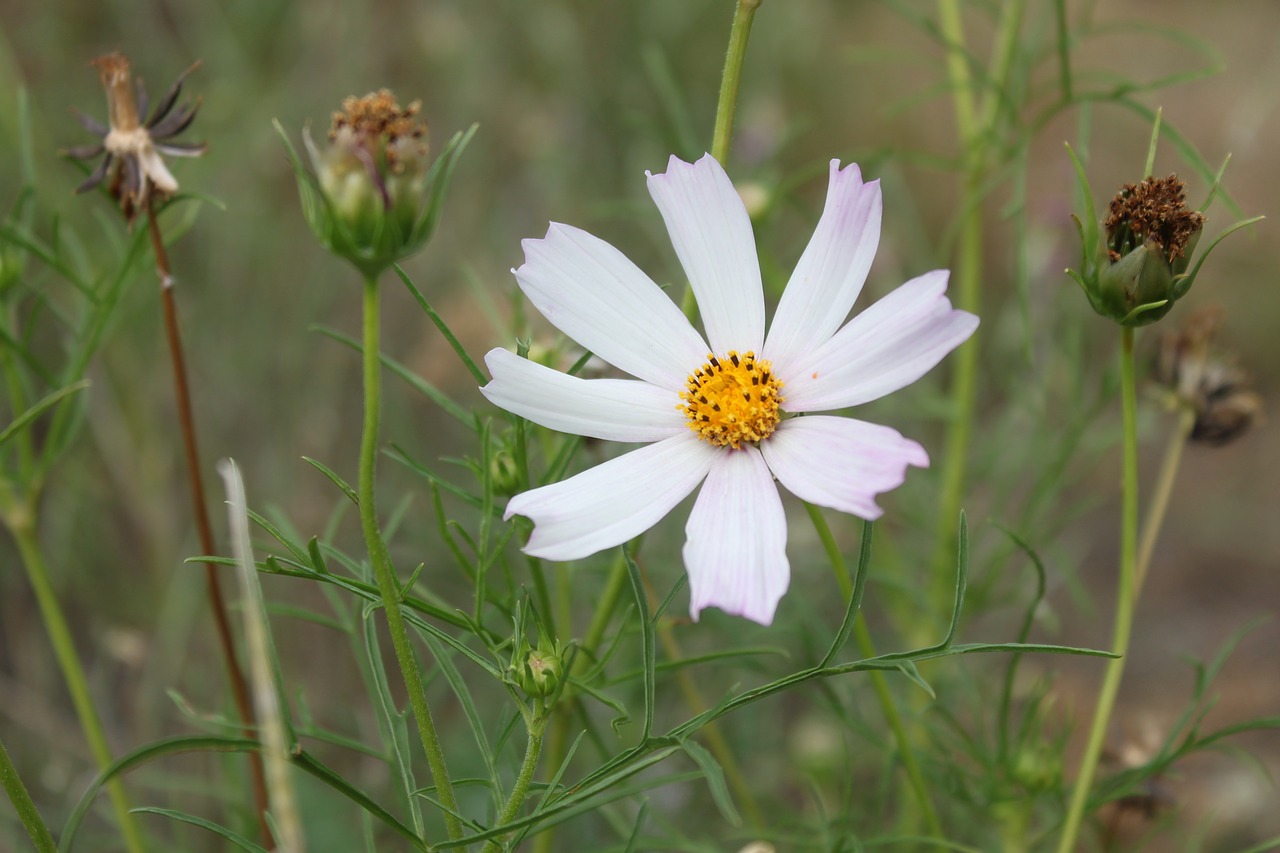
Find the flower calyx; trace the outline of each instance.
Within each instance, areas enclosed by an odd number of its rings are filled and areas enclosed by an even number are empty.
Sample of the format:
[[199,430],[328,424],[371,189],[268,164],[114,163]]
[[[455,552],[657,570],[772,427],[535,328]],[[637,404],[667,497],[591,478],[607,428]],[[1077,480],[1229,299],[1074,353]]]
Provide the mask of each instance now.
[[374,276],[423,247],[437,225],[446,189],[458,156],[476,128],[454,136],[434,163],[429,162],[428,127],[420,117],[421,105],[417,100],[402,108],[388,89],[344,99],[342,111],[334,112],[326,142],[319,146],[306,128],[302,134],[312,170],[307,169],[277,122],[294,167],[308,225],[329,251],[352,262],[365,276]]

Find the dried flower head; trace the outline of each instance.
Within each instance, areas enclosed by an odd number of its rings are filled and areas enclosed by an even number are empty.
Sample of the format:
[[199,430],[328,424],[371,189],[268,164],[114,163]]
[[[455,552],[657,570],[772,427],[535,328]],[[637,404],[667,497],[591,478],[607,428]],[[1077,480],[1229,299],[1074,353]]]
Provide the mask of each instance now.
[[[342,110],[333,114],[327,145],[322,148],[313,141],[308,129],[302,133],[314,174],[307,172],[290,145],[290,153],[298,178],[308,224],[328,249],[357,265],[365,274],[374,274],[422,247],[433,230],[449,171],[470,134],[455,136],[435,164],[428,167],[428,127],[418,116],[422,106],[417,100],[402,108],[390,91],[384,89],[364,96],[345,98]],[[443,180],[436,180],[443,167]]]
[[1204,308],[1193,313],[1180,331],[1166,334],[1162,339],[1157,364],[1157,376],[1172,392],[1178,404],[1189,409],[1195,417],[1190,436],[1191,440],[1215,446],[1224,446],[1244,434],[1261,416],[1261,398],[1251,390],[1248,375],[1238,364],[1235,358],[1216,349],[1213,345],[1222,320],[1222,310],[1217,308]]
[[127,220],[131,223],[145,206],[151,194],[163,199],[176,192],[178,185],[160,155],[187,157],[200,156],[206,149],[205,144],[174,141],[193,121],[200,104],[199,99],[177,106],[183,81],[200,63],[195,63],[178,78],[144,121],[149,105],[148,94],[141,78],[131,79],[129,60],[124,55],[113,53],[93,60],[107,96],[109,124],[105,126],[85,114],[76,112],[84,127],[101,139],[98,143],[65,150],[65,156],[85,160],[103,157],[87,179],[75,191],[81,193],[105,183],[109,194],[118,202]]

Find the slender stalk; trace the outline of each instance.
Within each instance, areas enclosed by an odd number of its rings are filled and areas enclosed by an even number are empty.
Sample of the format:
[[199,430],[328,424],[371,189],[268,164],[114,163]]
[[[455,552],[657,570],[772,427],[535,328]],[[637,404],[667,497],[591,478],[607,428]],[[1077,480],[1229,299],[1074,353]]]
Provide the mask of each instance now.
[[1163,522],[1184,449],[1195,423],[1195,412],[1188,407],[1181,408],[1177,423],[1170,437],[1148,510],[1144,520],[1138,550],[1135,584],[1136,588],[1135,595],[1141,591],[1150,563],[1156,541]]
[[[749,37],[755,13],[763,0],[737,0],[721,82],[714,125],[711,155],[723,166],[727,164],[729,154],[741,76]],[[685,289],[681,304],[682,311],[692,320],[696,318],[697,307],[692,288]]]
[[[963,196],[964,212],[959,234],[953,293],[958,308],[974,313],[980,309],[980,282],[983,260],[983,230],[982,209],[977,199],[982,183],[984,152],[983,130],[979,125],[958,0],[939,0],[939,22],[947,47],[946,68],[951,89],[958,133],[964,153],[965,175]],[[975,409],[978,339],[976,335],[957,349],[952,357],[951,412],[941,473],[942,480],[932,577],[940,579],[932,588],[933,603],[944,610],[950,595],[945,568],[952,556],[955,527],[962,499]],[[994,121],[995,111],[990,109],[988,118]],[[1020,16],[1011,18],[1016,23]]]
[[[546,724],[542,701],[538,699],[528,724],[528,737],[526,749],[522,764],[508,799],[497,821],[499,826],[511,822],[517,817],[526,798],[540,757]],[[497,839],[491,839],[483,849],[483,853],[494,853],[502,849]]]
[[[98,767],[103,770],[112,764],[113,759],[101,722],[89,691],[87,681],[75,650],[70,630],[51,584],[36,535],[33,516],[29,512],[24,519],[9,519],[10,528],[17,543],[26,573],[34,591],[51,642],[83,731]],[[113,778],[107,784],[108,793],[116,813],[127,849],[132,853],[142,853],[145,849],[140,831],[130,810],[123,784],[119,778]]]
[[375,497],[375,476],[381,399],[380,386],[380,329],[378,281],[374,274],[365,279],[363,291],[363,357],[364,421],[360,450],[358,492],[362,529],[381,596],[391,638],[438,796],[445,809],[444,819],[450,840],[462,838],[462,824],[457,816],[458,807],[443,754],[426,698],[419,666],[408,636],[400,605],[400,592],[378,524]]
[[742,68],[754,15],[763,0],[737,0],[721,83],[714,126],[711,155],[723,165],[727,162],[735,115]]
[[1060,840],[1058,853],[1072,853],[1084,815],[1126,662],[1136,599],[1138,503],[1136,392],[1132,328],[1124,327],[1122,331],[1121,362],[1121,395],[1123,411],[1123,501],[1122,508],[1120,569],[1112,650],[1118,657],[1109,661]]
[[[166,335],[170,355],[179,423],[183,441],[194,518],[203,554],[214,555],[216,550],[204,489],[194,416],[174,292],[174,280],[153,203],[154,193],[148,193],[146,202],[148,229],[160,284]],[[234,637],[216,564],[205,563],[206,592],[213,615],[220,648],[231,686],[234,703],[246,737],[255,737],[255,721],[246,678],[237,656]],[[272,832],[267,819],[268,799],[262,756],[253,751],[249,756],[251,781],[260,834],[269,849],[273,845]]]
[[[940,840],[944,837],[940,821],[931,799],[927,783],[915,753],[913,744],[883,672],[872,669],[869,674],[883,714],[894,736],[901,760],[919,809],[932,835]],[[853,582],[851,574],[826,520],[816,506],[805,502],[806,510],[822,543],[846,605],[853,594]],[[876,657],[877,653],[864,617],[860,612],[854,626],[854,637],[864,658]]]
[[[616,609],[622,593],[628,587],[629,577],[625,560],[620,553],[613,564],[590,621],[579,652],[575,657],[570,677],[580,677],[589,668]],[[572,720],[571,712],[579,701],[570,682],[566,687],[554,712],[547,746],[549,766],[557,770],[565,757]],[[553,827],[540,832],[534,840],[534,853],[550,853],[555,835]]]
[[14,806],[38,853],[56,853],[57,847],[47,826],[42,819],[24,784],[18,774],[3,744],[0,742],[0,784],[5,790]]

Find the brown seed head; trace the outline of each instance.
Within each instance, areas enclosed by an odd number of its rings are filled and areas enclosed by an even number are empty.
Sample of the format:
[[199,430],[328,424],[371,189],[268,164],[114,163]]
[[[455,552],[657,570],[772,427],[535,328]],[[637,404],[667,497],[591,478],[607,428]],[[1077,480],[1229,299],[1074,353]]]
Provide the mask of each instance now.
[[1244,434],[1261,417],[1262,399],[1251,389],[1249,376],[1230,355],[1221,354],[1212,345],[1222,320],[1222,310],[1215,307],[1207,307],[1192,313],[1180,331],[1167,333],[1162,340],[1157,366],[1158,379],[1173,391],[1181,405],[1189,407],[1195,416],[1190,438],[1194,441],[1215,446],[1225,445]]
[[403,171],[406,160],[412,157],[420,159],[426,156],[428,130],[427,125],[416,117],[421,108],[421,101],[413,101],[403,110],[389,90],[383,89],[358,98],[353,96],[343,100],[343,110],[333,114],[329,137],[334,141],[345,128],[364,144],[376,150],[380,147],[385,154],[387,168],[393,174]]
[[1150,176],[1139,184],[1126,184],[1110,203],[1109,214],[1104,224],[1108,236],[1109,256],[1112,262],[1119,261],[1122,256],[1146,242],[1155,243],[1170,263],[1183,255],[1189,241],[1203,226],[1205,219],[1201,213],[1186,209],[1185,185],[1174,174],[1160,180]]

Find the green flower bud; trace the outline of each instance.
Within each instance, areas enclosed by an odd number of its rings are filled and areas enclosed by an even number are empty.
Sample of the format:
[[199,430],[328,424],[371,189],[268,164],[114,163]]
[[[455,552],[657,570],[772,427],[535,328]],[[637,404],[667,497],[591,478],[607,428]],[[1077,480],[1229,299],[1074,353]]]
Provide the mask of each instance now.
[[505,446],[492,454],[489,464],[489,475],[491,479],[493,494],[503,497],[509,497],[514,495],[522,489],[522,479],[512,451]]
[[532,697],[546,698],[554,694],[558,689],[563,678],[563,662],[560,655],[540,649],[529,652],[526,657],[518,680],[525,693]]
[[346,98],[342,111],[334,114],[326,146],[317,146],[307,129],[303,136],[314,173],[306,170],[286,136],[285,141],[297,176],[305,217],[312,231],[331,252],[348,260],[371,277],[424,246],[437,224],[444,194],[456,161],[475,129],[455,135],[438,159],[429,166],[428,126],[418,118],[420,103],[415,101],[403,110],[389,91],[383,90],[358,98]]

